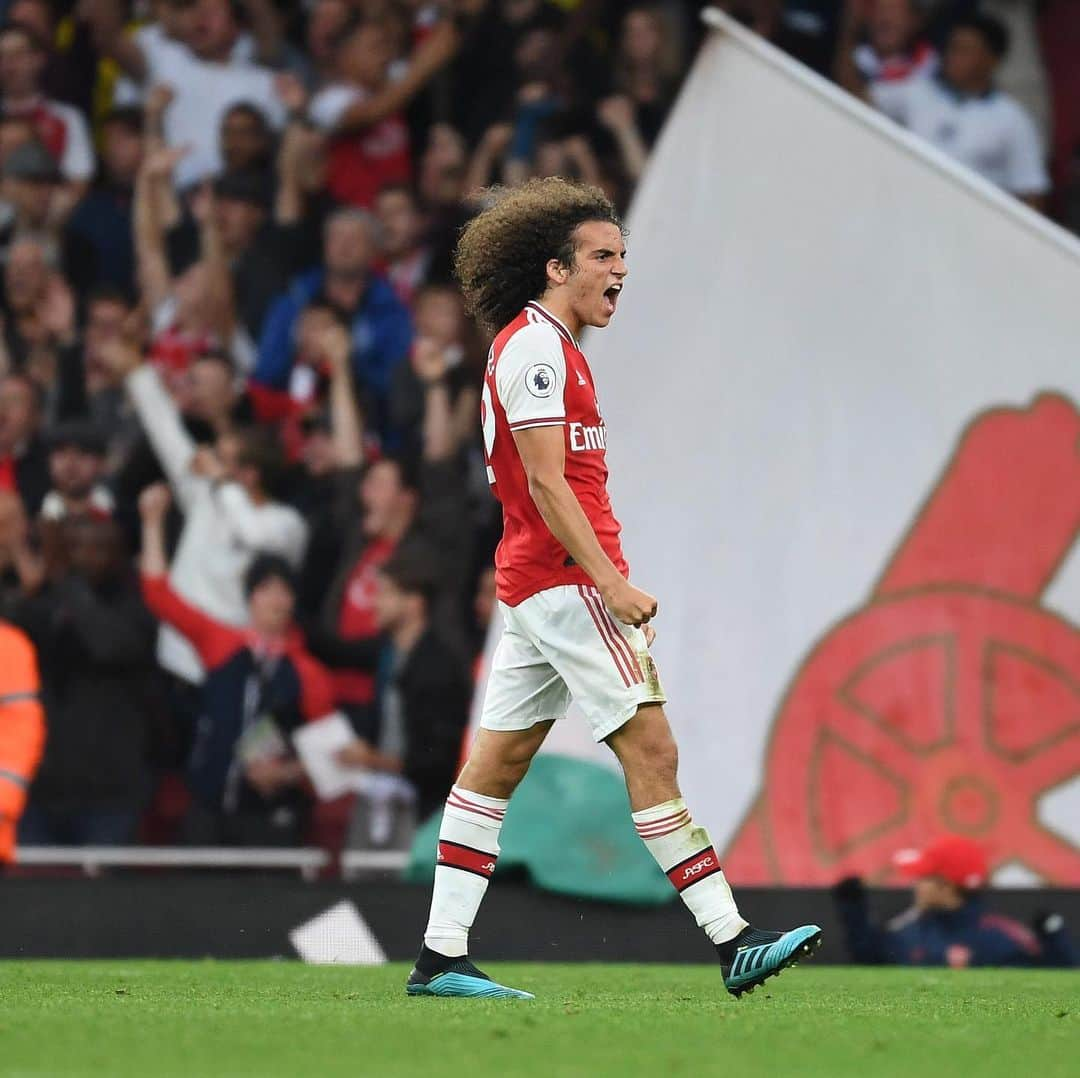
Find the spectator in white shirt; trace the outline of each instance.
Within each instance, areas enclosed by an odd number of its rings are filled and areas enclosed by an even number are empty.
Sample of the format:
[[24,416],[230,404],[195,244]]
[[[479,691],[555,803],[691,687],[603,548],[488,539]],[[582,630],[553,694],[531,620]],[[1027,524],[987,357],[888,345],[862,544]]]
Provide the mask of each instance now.
[[[855,0],[846,0],[841,39],[838,49],[835,76],[841,85],[893,119],[898,120],[905,88],[912,80],[924,78],[937,71],[939,63],[937,52],[922,34],[922,14],[915,0],[870,0],[869,6],[861,5]],[[859,17],[865,10],[865,19]]]
[[[222,119],[230,107],[240,102],[257,102],[274,128],[282,127],[286,112],[275,91],[275,72],[255,63],[258,50],[254,38],[241,32],[228,0],[165,0],[164,9],[179,9],[165,23],[148,25],[128,35],[117,7],[108,0],[97,0],[87,9],[98,47],[117,62],[125,72],[145,88],[167,84],[174,93],[164,117],[164,140],[171,147],[188,146],[190,151],[178,161],[174,176],[177,186],[184,189],[220,171],[222,165],[218,135]],[[249,8],[261,7],[249,0]]]
[[995,74],[1010,45],[1005,25],[990,16],[976,14],[958,20],[950,31],[939,76],[909,83],[897,100],[897,121],[962,164],[1036,208],[1041,208],[1050,185],[1043,152],[1034,122],[1017,100],[995,89]]
[[[126,387],[140,421],[167,476],[185,521],[170,571],[170,583],[177,594],[218,621],[235,626],[245,626],[248,614],[243,588],[244,575],[258,553],[270,553],[283,557],[294,567],[300,563],[307,542],[307,527],[298,511],[274,499],[284,463],[272,436],[262,430],[230,431],[219,436],[214,447],[198,447],[185,428],[179,412],[157,372],[131,345],[117,339],[103,349],[105,362],[115,373],[124,375]],[[163,626],[157,654],[163,668],[195,685],[203,681],[203,666],[191,645],[176,632]]]

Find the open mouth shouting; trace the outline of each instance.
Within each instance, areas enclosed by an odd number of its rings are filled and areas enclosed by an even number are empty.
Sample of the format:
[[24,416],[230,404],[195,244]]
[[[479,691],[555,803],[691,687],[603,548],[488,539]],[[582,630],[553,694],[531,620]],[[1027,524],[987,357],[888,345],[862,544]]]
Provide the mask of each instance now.
[[603,310],[606,317],[610,318],[615,312],[619,296],[623,287],[622,283],[620,282],[609,287],[603,294]]

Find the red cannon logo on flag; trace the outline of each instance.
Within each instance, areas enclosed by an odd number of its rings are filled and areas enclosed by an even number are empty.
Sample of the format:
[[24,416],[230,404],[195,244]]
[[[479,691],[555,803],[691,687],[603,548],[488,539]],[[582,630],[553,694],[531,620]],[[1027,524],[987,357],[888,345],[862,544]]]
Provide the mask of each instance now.
[[1060,614],[1041,605],[1041,598],[1080,535],[1080,415],[1067,399],[1043,394],[1028,410],[996,409],[977,416],[863,608],[830,629],[797,670],[771,730],[762,791],[723,858],[729,877],[741,883],[827,884],[852,873],[883,881],[892,877],[892,853],[946,831],[974,836],[990,850],[993,864],[1018,863],[1047,882],[1080,884],[1080,846],[1045,822],[1040,802],[1080,776],[1080,631]]

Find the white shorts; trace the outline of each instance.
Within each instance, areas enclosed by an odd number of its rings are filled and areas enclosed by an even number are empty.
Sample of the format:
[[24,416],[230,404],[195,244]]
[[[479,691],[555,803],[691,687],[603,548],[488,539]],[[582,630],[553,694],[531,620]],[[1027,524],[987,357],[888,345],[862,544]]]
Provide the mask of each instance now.
[[642,704],[666,702],[642,629],[617,622],[608,612],[595,587],[579,585],[553,587],[532,596],[513,608],[499,602],[505,629],[494,653],[480,723],[481,727],[495,731],[526,730],[537,723],[565,717],[571,697],[582,710],[598,743],[629,720]]

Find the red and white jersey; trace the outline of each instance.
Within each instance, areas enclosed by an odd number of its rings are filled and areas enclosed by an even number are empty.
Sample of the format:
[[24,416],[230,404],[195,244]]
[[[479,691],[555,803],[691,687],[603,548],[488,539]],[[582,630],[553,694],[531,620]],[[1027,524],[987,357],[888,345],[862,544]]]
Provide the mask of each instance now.
[[593,583],[552,534],[534,504],[512,432],[532,427],[563,426],[566,444],[565,478],[579,501],[604,551],[623,575],[629,575],[619,539],[621,527],[613,514],[607,489],[606,432],[588,362],[566,326],[537,302],[531,302],[494,340],[486,368],[481,405],[481,414],[489,480],[503,508],[504,532],[496,554],[496,588],[498,599],[512,607],[539,592],[556,586]]
[[5,116],[21,116],[26,118],[34,128],[38,139],[54,158],[64,179],[68,181],[88,181],[93,177],[95,162],[93,146],[86,120],[77,108],[61,102],[39,98],[31,106],[15,111],[8,105],[3,110]]

